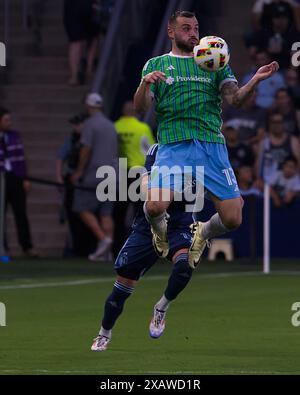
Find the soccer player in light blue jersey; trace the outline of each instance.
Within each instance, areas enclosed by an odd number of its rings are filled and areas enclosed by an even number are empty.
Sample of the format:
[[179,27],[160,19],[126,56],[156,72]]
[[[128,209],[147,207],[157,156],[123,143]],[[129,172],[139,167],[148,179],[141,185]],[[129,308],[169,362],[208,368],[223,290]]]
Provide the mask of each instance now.
[[[168,35],[172,43],[172,52],[151,59],[145,64],[142,74],[142,79],[134,98],[135,107],[139,113],[147,111],[154,98],[158,127],[158,138],[159,146],[149,187],[151,196],[144,206],[144,212],[153,232],[153,241],[159,254],[164,257],[168,254],[169,246],[167,235],[167,210],[176,192],[182,192],[181,176],[184,171],[183,166],[191,166],[192,174],[195,178],[197,166],[204,166],[204,186],[215,206],[217,212],[207,223],[195,222],[192,226],[193,240],[189,252],[189,264],[193,269],[198,264],[208,239],[215,237],[237,228],[242,223],[242,211],[243,201],[240,194],[235,175],[229,161],[224,137],[221,132],[221,103],[223,98],[230,104],[238,107],[252,94],[259,82],[268,78],[279,69],[277,62],[273,62],[260,68],[247,84],[239,88],[235,77],[228,64],[224,69],[214,72],[206,72],[196,65],[193,58],[193,47],[199,43],[198,21],[193,13],[178,10],[170,19],[168,25]],[[165,174],[159,179],[157,170],[163,166],[171,167],[176,166],[178,173],[170,180],[170,174]],[[167,190],[169,199],[162,195],[163,190]]]

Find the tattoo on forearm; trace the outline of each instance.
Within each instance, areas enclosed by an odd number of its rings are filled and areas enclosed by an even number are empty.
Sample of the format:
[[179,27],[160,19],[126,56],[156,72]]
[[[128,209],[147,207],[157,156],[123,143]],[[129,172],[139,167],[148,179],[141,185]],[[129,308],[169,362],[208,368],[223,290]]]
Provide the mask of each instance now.
[[230,104],[235,105],[234,101],[235,99],[236,94],[239,89],[236,83],[234,82],[228,82],[223,85],[222,90],[221,89],[223,99],[224,99]]
[[229,82],[224,84],[222,88],[222,97],[230,104],[234,106],[238,107],[243,104],[246,99],[252,94],[255,88],[256,87],[248,84],[247,84],[240,88],[238,86],[235,82]]

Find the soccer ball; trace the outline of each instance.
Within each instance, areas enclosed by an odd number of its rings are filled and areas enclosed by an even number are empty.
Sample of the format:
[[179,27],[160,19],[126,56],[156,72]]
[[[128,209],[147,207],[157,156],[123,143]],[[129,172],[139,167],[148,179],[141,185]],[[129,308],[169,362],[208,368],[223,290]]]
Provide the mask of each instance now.
[[205,71],[217,71],[222,69],[229,63],[230,55],[227,43],[222,38],[215,36],[206,36],[201,39],[198,45],[194,47],[194,59],[197,65]]

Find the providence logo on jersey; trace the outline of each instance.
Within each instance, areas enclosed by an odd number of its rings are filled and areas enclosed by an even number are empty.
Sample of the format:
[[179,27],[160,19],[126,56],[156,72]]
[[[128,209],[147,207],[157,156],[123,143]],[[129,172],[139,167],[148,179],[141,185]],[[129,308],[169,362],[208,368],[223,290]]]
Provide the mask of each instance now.
[[211,79],[206,77],[192,76],[190,77],[176,76],[176,78],[170,76],[165,80],[166,84],[171,85],[176,81],[177,82],[185,82],[189,81],[196,82],[200,82],[211,83],[212,81]]
[[213,81],[209,78],[205,77],[194,76],[188,77],[176,76],[176,81],[179,82],[187,82],[185,81],[200,82],[210,83]]

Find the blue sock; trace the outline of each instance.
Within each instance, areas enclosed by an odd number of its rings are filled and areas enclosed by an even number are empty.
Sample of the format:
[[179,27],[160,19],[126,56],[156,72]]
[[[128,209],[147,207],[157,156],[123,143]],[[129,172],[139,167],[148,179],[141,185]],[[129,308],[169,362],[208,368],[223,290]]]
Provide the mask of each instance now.
[[106,330],[111,330],[115,324],[116,321],[121,314],[123,310],[124,304],[126,300],[132,293],[134,289],[133,287],[126,286],[117,281],[116,281],[113,288],[112,292],[107,299],[105,303],[104,316],[102,322],[102,327]]
[[172,272],[169,278],[168,284],[164,294],[166,298],[170,301],[174,300],[178,295],[186,286],[190,280],[192,275],[193,269],[189,266],[188,261],[188,253],[183,253],[178,255],[175,261]]

